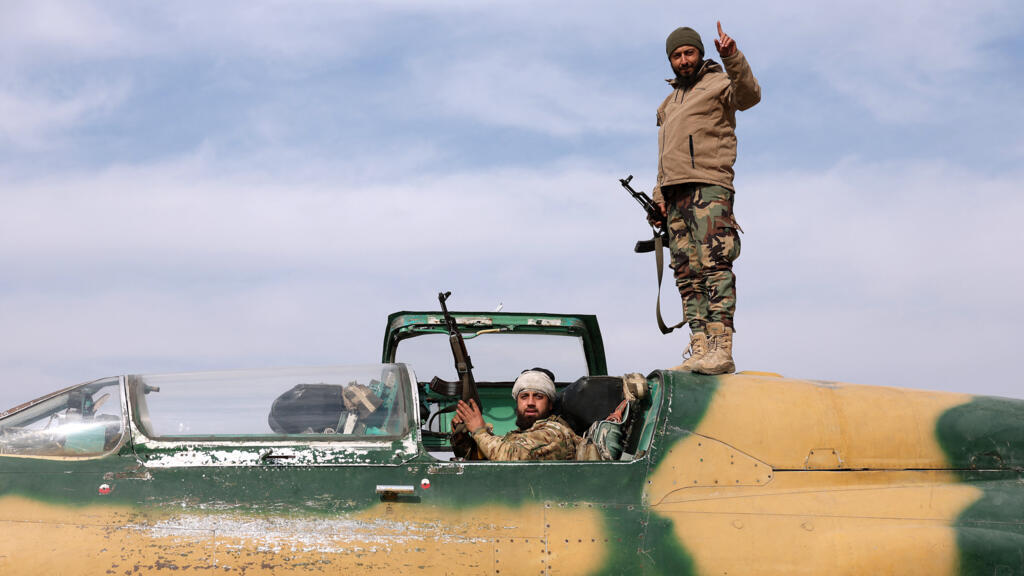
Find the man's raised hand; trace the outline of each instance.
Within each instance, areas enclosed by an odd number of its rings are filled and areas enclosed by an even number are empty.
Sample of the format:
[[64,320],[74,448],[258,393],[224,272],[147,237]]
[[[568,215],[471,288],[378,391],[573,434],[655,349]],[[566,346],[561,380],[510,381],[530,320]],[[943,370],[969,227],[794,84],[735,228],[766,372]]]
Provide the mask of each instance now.
[[456,407],[457,418],[465,423],[467,430],[471,433],[480,428],[485,426],[482,414],[474,401],[470,399],[469,403],[459,400]]
[[719,37],[715,41],[715,45],[719,55],[723,58],[729,57],[735,54],[737,51],[736,43],[731,37],[725,34],[719,21],[717,25]]

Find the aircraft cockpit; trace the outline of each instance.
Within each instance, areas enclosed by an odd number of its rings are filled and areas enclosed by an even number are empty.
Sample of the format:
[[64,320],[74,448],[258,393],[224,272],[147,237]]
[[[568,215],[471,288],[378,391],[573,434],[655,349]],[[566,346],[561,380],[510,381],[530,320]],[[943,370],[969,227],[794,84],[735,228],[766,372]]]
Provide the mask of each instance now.
[[[503,435],[516,427],[515,402],[511,395],[514,380],[523,369],[539,366],[553,372],[558,395],[555,412],[566,419],[577,434],[582,436],[592,424],[609,416],[624,398],[624,391],[628,386],[623,377],[608,376],[602,340],[596,318],[589,315],[560,315],[505,312],[454,312],[449,315],[462,337],[471,361],[476,391],[482,404],[485,421],[493,426],[493,434]],[[418,378],[423,445],[435,459],[448,460],[454,457],[450,444],[451,419],[462,388],[450,344],[451,333],[441,312],[398,312],[389,317],[382,359],[415,365]],[[641,456],[653,432],[653,420],[635,410],[624,424],[623,452],[614,458],[628,460]]]
[[359,365],[309,368],[290,368],[127,376],[127,385],[132,392],[134,420],[145,437],[158,440],[189,439],[198,440],[215,437],[278,439],[335,440],[341,437],[400,437],[408,429],[405,405],[406,371],[399,365]]
[[100,457],[121,447],[127,431],[132,430],[132,445],[145,459],[209,446],[246,444],[275,447],[278,451],[295,452],[286,448],[358,442],[384,442],[409,436],[409,378],[406,366],[373,364],[357,366],[223,371],[128,376],[108,378],[67,388],[0,414],[0,455],[52,458]]
[[102,454],[116,447],[124,433],[121,386],[119,378],[107,378],[61,390],[13,409],[0,416],[0,454],[17,456],[72,457]]

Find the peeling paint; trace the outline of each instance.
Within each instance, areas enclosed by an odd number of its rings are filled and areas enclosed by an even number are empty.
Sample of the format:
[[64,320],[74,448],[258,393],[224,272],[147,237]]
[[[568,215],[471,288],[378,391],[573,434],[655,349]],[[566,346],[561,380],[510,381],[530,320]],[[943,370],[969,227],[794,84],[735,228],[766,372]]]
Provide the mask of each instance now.
[[289,443],[259,442],[219,442],[213,443],[147,442],[139,452],[147,467],[158,468],[170,468],[216,466],[325,466],[342,464],[349,465],[378,465],[382,463],[400,463],[412,458],[418,452],[414,437],[407,437],[399,442],[389,440],[377,442],[354,441],[350,442],[299,446]]
[[[5,555],[0,568],[2,574],[147,574],[164,572],[201,573],[224,572],[261,575],[347,573],[395,575],[408,573],[441,574],[460,573],[509,575],[533,572],[530,565],[547,574],[589,574],[597,572],[609,556],[608,541],[600,513],[593,509],[551,509],[551,504],[516,507],[490,505],[461,510],[443,507],[382,504],[360,512],[333,517],[295,516],[264,509],[255,513],[186,511],[172,512],[150,509],[141,515],[119,506],[93,506],[75,509],[4,496],[1,509],[20,517],[34,517],[34,521],[0,520]],[[60,554],[51,553],[54,542],[60,542]]]
[[[253,518],[190,514],[177,516],[151,524],[128,524],[127,528],[154,538],[185,538],[204,533],[214,533],[218,539],[232,540],[235,547],[278,553],[284,551],[303,552],[338,553],[361,551],[390,551],[395,544],[405,546],[414,543],[451,544],[480,544],[489,542],[491,538],[475,537],[465,533],[468,526],[446,526],[438,522],[417,522],[382,519],[365,520],[349,518],[319,519]],[[490,526],[491,531],[498,530],[496,526]],[[503,528],[508,530],[517,528],[512,526]]]

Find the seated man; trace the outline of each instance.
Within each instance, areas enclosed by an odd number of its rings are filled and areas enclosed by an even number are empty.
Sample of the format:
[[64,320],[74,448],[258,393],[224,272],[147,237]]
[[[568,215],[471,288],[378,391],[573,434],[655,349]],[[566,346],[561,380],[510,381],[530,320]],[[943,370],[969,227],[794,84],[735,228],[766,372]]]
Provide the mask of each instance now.
[[511,393],[516,400],[517,430],[512,430],[503,437],[493,436],[490,426],[485,422],[479,409],[472,400],[468,403],[460,400],[456,408],[457,416],[453,418],[453,423],[463,421],[483,459],[512,461],[521,460],[573,460],[579,439],[565,420],[552,413],[556,394],[553,373],[540,367],[524,371],[516,380]]

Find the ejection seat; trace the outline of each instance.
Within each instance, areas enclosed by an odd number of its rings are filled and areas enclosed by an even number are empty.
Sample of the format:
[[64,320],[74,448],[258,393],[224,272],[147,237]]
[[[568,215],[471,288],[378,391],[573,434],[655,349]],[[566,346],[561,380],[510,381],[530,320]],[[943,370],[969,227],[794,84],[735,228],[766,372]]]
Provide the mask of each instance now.
[[379,411],[385,402],[370,388],[375,385],[379,388],[380,382],[372,380],[371,387],[352,383],[347,386],[331,384],[298,384],[282,394],[273,402],[267,423],[276,434],[320,433],[329,434],[364,434],[368,428],[384,426],[390,405]]
[[[582,436],[589,430],[594,423],[603,421],[613,414],[626,398],[625,388],[626,379],[622,377],[604,376],[584,376],[562,389],[556,399],[556,410],[570,425],[576,434]],[[621,426],[624,441],[622,447],[624,454],[634,454],[643,420],[643,409],[641,405],[646,399],[646,392],[640,393],[633,392],[632,401],[626,417]],[[637,379],[634,377],[629,380],[635,391]]]

